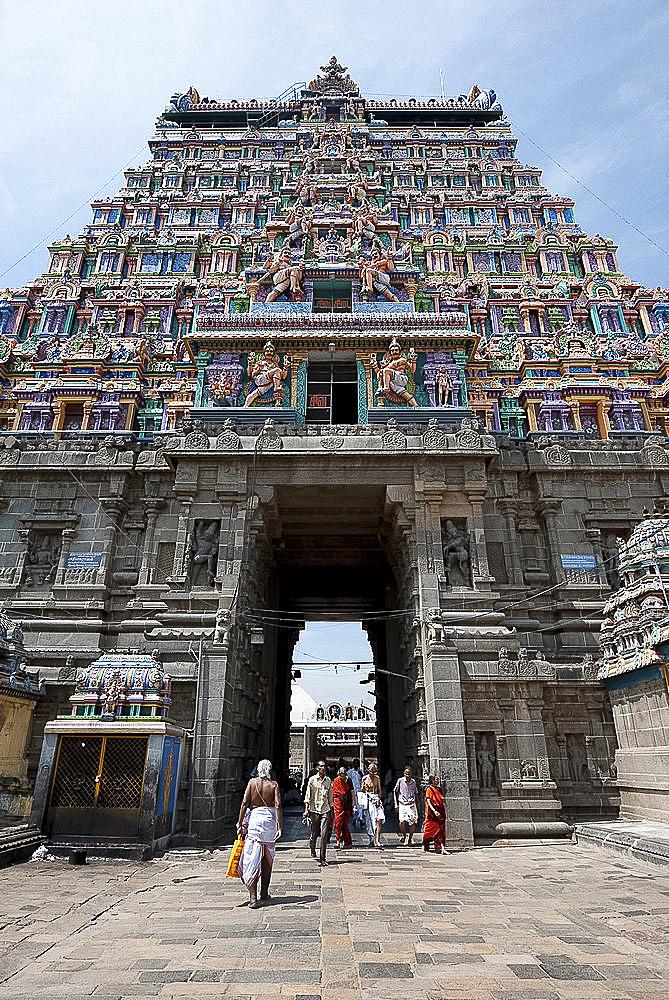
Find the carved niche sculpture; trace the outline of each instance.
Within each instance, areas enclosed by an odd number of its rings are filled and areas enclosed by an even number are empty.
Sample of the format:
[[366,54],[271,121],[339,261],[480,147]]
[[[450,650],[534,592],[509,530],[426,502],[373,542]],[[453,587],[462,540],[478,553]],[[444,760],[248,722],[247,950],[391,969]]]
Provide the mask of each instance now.
[[24,570],[24,586],[30,588],[42,588],[53,584],[56,574],[62,545],[60,533],[46,532],[32,530],[29,535]]
[[476,756],[479,786],[482,792],[492,792],[495,787],[495,771],[496,755],[494,745],[494,734],[490,733],[481,733],[479,737],[479,744]]
[[588,763],[587,762],[587,753],[585,745],[585,737],[581,734],[570,733],[566,735],[566,749],[568,764],[570,778],[572,782],[579,783],[587,780]]
[[187,575],[191,586],[214,586],[218,555],[220,528],[220,521],[196,520],[191,533],[187,555],[186,575]]
[[453,520],[448,519],[443,522],[441,534],[444,569],[448,587],[461,586],[469,586],[471,582],[469,540],[463,525],[459,528]]

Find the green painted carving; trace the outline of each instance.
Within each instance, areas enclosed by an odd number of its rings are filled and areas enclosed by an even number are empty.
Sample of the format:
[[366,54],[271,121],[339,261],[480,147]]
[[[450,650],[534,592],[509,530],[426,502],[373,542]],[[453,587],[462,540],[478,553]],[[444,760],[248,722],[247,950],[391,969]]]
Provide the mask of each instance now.
[[368,420],[367,389],[367,375],[364,365],[361,361],[357,361],[358,393],[358,424],[367,424]]

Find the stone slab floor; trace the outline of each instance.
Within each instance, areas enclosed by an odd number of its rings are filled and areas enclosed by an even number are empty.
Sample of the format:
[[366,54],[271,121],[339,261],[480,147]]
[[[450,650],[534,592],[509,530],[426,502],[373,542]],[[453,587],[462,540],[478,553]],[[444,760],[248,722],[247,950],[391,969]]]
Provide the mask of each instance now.
[[565,844],[511,848],[484,848],[440,857],[396,844],[393,834],[384,852],[357,846],[342,853],[330,850],[331,865],[322,869],[313,863],[304,842],[290,841],[277,852],[271,904],[254,912],[238,905],[245,897],[237,880],[224,880],[228,852],[173,854],[147,864],[94,861],[82,868],[59,861],[21,864],[0,872],[0,1000],[79,1000],[84,997],[105,1000],[224,998],[228,1000],[392,1000],[669,1000],[669,879],[665,869],[602,854],[598,849]]

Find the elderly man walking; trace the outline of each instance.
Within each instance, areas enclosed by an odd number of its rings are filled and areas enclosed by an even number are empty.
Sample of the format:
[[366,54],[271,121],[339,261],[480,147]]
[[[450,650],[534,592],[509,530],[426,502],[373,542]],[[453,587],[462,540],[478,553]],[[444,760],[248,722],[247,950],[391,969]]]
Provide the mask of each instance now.
[[401,835],[400,844],[406,844],[406,824],[409,823],[408,845],[412,846],[414,833],[418,818],[417,798],[418,792],[416,783],[412,776],[412,769],[407,766],[404,770],[403,776],[396,783],[394,789],[394,803],[398,816]]
[[316,859],[316,842],[320,835],[320,855],[319,862],[321,866],[327,866],[326,852],[332,829],[333,813],[333,801],[332,782],[327,774],[325,761],[319,760],[317,764],[317,773],[309,778],[306,791],[303,818],[309,817],[311,825],[310,848],[312,858]]

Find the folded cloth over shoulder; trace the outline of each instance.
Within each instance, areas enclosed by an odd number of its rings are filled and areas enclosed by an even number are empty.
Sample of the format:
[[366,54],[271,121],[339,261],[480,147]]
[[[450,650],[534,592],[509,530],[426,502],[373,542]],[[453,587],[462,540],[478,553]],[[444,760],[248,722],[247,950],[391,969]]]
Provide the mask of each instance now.
[[246,887],[253,885],[259,877],[262,859],[266,857],[273,863],[276,847],[276,836],[278,828],[275,807],[260,806],[251,810],[248,819],[248,830],[244,843],[244,847],[239,864],[239,873]]

